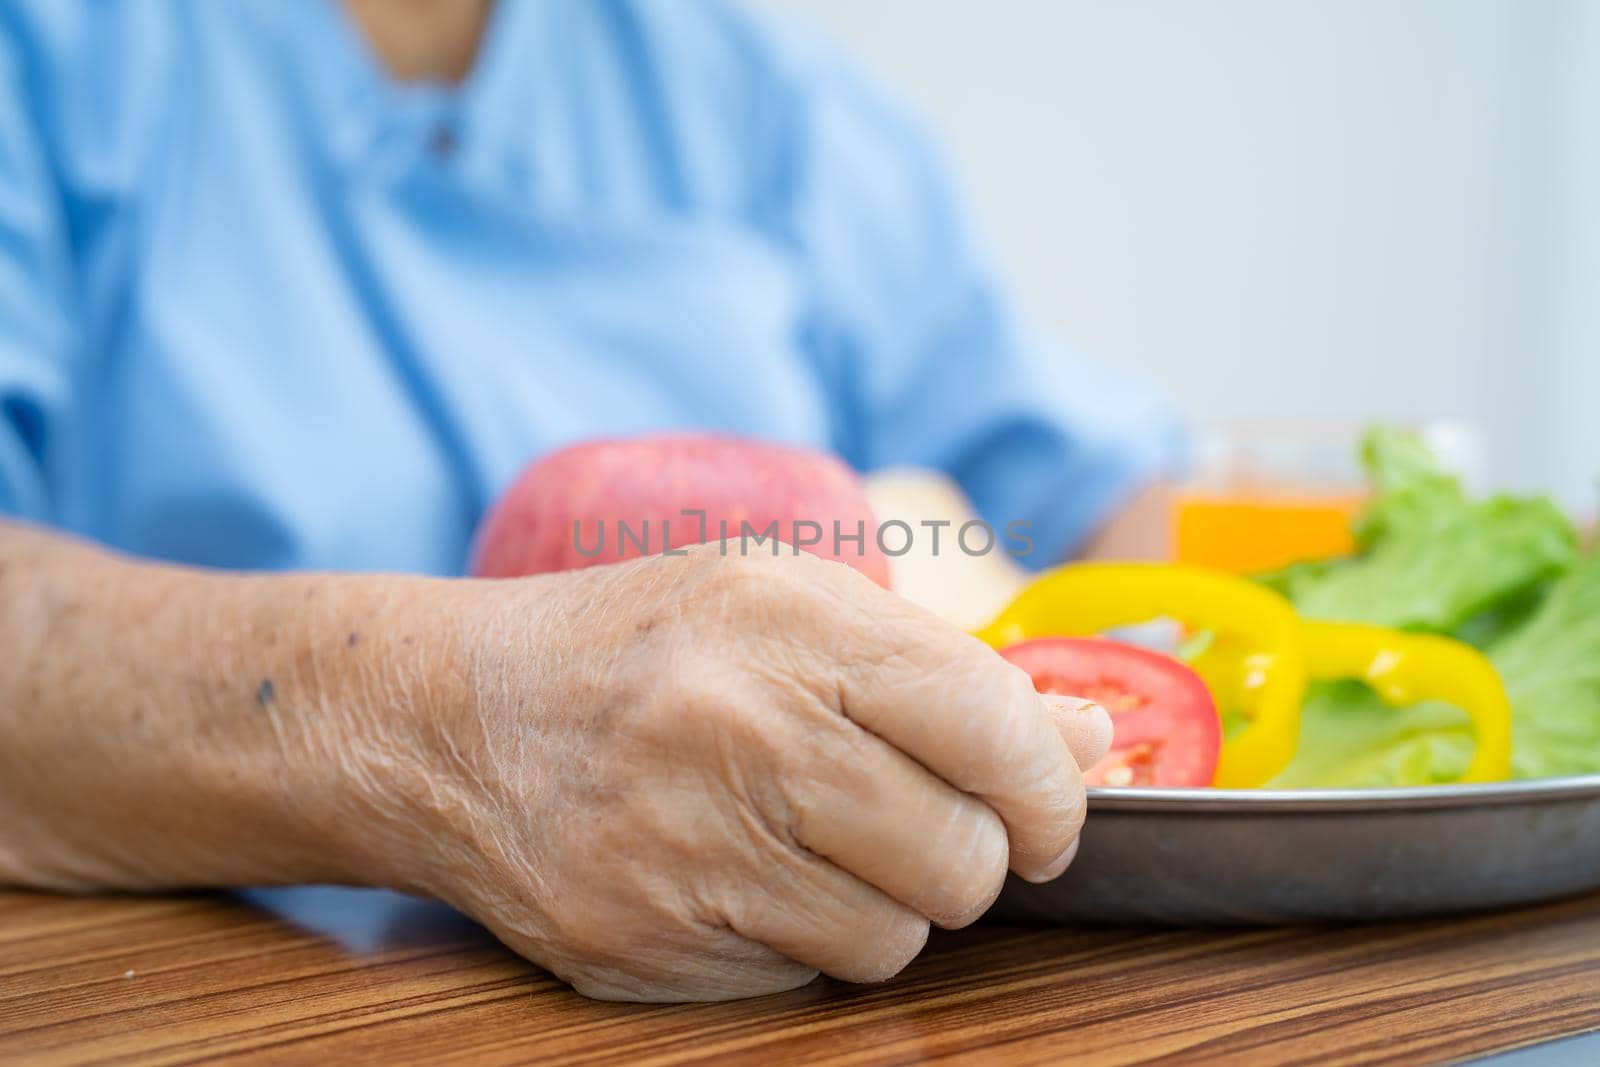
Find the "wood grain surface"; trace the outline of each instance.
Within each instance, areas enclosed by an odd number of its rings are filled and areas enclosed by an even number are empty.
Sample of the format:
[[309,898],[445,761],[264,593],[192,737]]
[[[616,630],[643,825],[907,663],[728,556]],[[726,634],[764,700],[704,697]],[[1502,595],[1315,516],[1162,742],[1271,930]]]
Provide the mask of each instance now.
[[0,893],[0,1060],[9,1063],[183,1063],[231,1057],[254,1062],[689,1063],[904,1063],[964,1059],[987,1063],[1360,1064],[1439,1062],[1600,1028],[1600,896],[1503,914],[1408,925],[1215,932],[979,928],[939,936],[904,975],[879,987],[851,987],[823,980],[789,994],[721,1005],[633,1006],[588,1002],[515,957],[448,909],[386,894],[312,889],[251,895],[80,899]]

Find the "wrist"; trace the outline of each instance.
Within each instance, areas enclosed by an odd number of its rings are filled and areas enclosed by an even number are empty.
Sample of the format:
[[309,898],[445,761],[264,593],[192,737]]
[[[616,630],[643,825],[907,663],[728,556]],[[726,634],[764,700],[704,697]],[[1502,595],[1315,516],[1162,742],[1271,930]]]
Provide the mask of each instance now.
[[548,735],[563,699],[548,667],[565,657],[563,606],[571,604],[572,575],[559,574],[506,581],[410,579],[356,589],[347,604],[341,650],[330,634],[315,638],[331,704],[339,709],[342,763],[333,808],[359,814],[361,841],[347,846],[359,881],[436,896],[471,911],[475,900],[461,897],[463,863],[503,848],[509,825],[536,823],[540,815],[526,804],[529,782],[555,772],[550,761],[559,748]]
[[[297,664],[287,689],[275,682],[273,695],[286,717],[308,723],[301,790],[276,797],[282,812],[324,862],[333,865],[321,880],[382,886],[449,898],[461,850],[493,849],[503,819],[518,817],[498,804],[492,788],[501,778],[483,761],[494,740],[484,734],[490,721],[504,721],[484,705],[512,694],[524,711],[538,703],[537,659],[547,627],[541,610],[529,608],[547,598],[528,595],[529,580],[515,583],[394,576],[338,576],[324,579],[297,617]],[[505,676],[516,669],[527,673],[516,679]],[[505,655],[513,644],[522,654]],[[526,757],[538,760],[536,745]]]
[[244,661],[253,664],[230,685],[248,689],[270,738],[232,753],[248,769],[230,768],[230,782],[245,783],[233,796],[244,805],[243,817],[273,828],[265,854],[270,882],[316,881],[415,889],[428,802],[440,783],[425,727],[453,677],[454,650],[440,642],[436,621],[458,582],[395,576],[318,575],[245,580],[263,585],[255,611],[258,622],[242,635]]

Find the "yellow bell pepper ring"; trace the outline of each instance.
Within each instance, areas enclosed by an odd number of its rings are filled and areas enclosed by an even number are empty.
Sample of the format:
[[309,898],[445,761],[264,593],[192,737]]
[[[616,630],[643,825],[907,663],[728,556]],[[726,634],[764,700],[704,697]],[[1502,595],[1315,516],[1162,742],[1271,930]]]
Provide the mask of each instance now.
[[1400,707],[1432,699],[1456,706],[1467,714],[1475,734],[1474,757],[1459,781],[1480,782],[1508,779],[1511,768],[1511,707],[1502,681],[1492,664],[1473,647],[1450,638],[1402,632],[1381,627],[1346,623],[1304,621],[1303,639],[1309,676],[1321,680],[1353,678],[1367,682],[1387,705]]
[[1042,636],[1089,636],[1117,627],[1168,617],[1211,636],[1210,646],[1193,664],[1219,702],[1237,706],[1249,724],[1223,745],[1214,784],[1221,787],[1242,788],[1262,785],[1286,766],[1296,750],[1305,680],[1300,621],[1285,597],[1241,577],[1199,567],[1149,563],[1089,563],[1065,565],[1037,578],[977,636],[997,649]]

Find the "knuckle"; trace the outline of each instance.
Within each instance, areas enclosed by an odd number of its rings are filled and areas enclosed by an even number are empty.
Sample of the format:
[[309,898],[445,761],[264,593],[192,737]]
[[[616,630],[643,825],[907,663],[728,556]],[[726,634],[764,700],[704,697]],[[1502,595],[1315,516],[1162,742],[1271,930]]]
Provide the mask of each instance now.
[[1030,701],[1038,703],[1039,694],[1029,674],[1021,668],[1001,658],[996,654],[991,657],[996,668],[1004,668],[999,672],[1004,674],[1011,699],[1019,703]]
[[839,807],[882,798],[883,789],[872,762],[864,753],[869,743],[864,734],[825,723],[808,729],[795,730],[774,751],[776,783],[787,801],[793,836],[802,843],[814,843],[820,835],[839,831]]
[[718,674],[708,669],[697,673],[685,672],[663,681],[653,698],[654,708],[650,717],[655,735],[652,740],[663,744],[662,752],[673,752],[688,744],[700,753],[742,754],[763,765],[783,756],[772,709],[760,700],[742,697],[735,686],[717,683]]
[[1037,731],[1039,724],[1048,721],[1048,713],[1029,675],[1020,669],[996,657],[996,667],[1004,668],[994,672],[997,697],[1019,725],[1026,725],[1031,732]]
[[1056,769],[1055,786],[1050,795],[1051,814],[1066,837],[1076,836],[1085,821],[1087,810],[1087,797],[1082,774],[1069,755],[1055,763]]
[[738,587],[748,576],[749,572],[737,555],[727,555],[711,544],[702,544],[687,547],[686,555],[672,561],[681,570],[683,586],[694,598],[724,594]]
[[700,546],[705,550],[698,559],[703,560],[709,579],[727,583],[731,586],[738,587],[758,581],[775,570],[773,557],[764,552],[741,552],[734,550],[722,551],[720,547]]
[[[791,843],[795,795],[792,767],[795,730],[789,729],[782,711],[755,693],[742,694],[737,688],[720,687],[709,679],[679,684],[650,718],[653,726],[642,740],[666,766],[669,774],[682,780],[695,779],[717,799],[720,826],[738,823],[767,842],[785,845]],[[663,816],[669,824],[675,816],[664,811]]]
[[693,564],[703,564],[708,561],[715,562],[724,554],[711,542],[707,541],[686,546],[681,549],[684,554],[681,558],[687,559]]
[[800,781],[824,784],[844,796],[861,797],[874,795],[879,784],[867,753],[875,741],[842,717],[806,716],[786,741],[781,752],[783,767]]
[[1051,861],[1078,835],[1085,820],[1087,804],[1082,777],[1069,755],[1042,754],[1027,774],[1019,779],[1019,786],[1006,800],[1005,808],[1013,865],[1033,866]]
[[1070,782],[1066,790],[1065,807],[1063,814],[1063,820],[1068,829],[1068,837],[1077,836],[1086,821],[1087,811],[1087,797],[1082,774],[1073,763],[1067,769]]
[[804,603],[804,583],[799,572],[764,554],[742,555],[735,553],[724,556],[715,554],[701,560],[696,573],[694,595],[698,599],[740,612],[782,609],[792,611]]
[[1020,746],[1037,737],[1038,720],[1044,713],[1043,706],[1029,676],[1024,672],[996,656],[984,646],[961,659],[962,668],[971,680],[974,696],[992,710],[990,723],[1003,722],[1008,732],[1001,737]]
[[1081,831],[1087,811],[1086,796],[1081,776],[1074,766],[1065,769],[1064,781],[1059,788],[1052,789],[1043,802],[1040,843],[1027,850],[1028,858],[1044,862],[1054,859]]
[[978,757],[988,762],[986,779],[997,782],[1017,781],[1041,766],[1041,758],[1049,754],[1041,750],[1041,743],[1050,739],[1040,728],[1044,711],[1025,676],[1018,673],[1023,689],[1018,687],[1018,678],[1008,673],[987,676],[983,702],[995,710],[975,725],[978,731],[970,750]]
[[673,718],[719,716],[728,712],[730,701],[707,683],[707,671],[690,656],[680,659],[675,659],[661,675],[651,693],[651,702],[668,716]]

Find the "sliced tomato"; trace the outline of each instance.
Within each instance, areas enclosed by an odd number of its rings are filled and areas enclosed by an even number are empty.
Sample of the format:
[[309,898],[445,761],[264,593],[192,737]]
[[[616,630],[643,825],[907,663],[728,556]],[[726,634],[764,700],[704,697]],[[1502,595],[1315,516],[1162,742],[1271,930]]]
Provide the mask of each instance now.
[[1103,638],[1043,637],[1002,648],[1000,655],[1029,673],[1038,692],[1079,697],[1100,703],[1110,713],[1115,730],[1109,755],[1084,774],[1087,784],[1113,786],[1209,786],[1216,768],[1223,736],[1214,700],[1202,679],[1184,663],[1158,652]]

